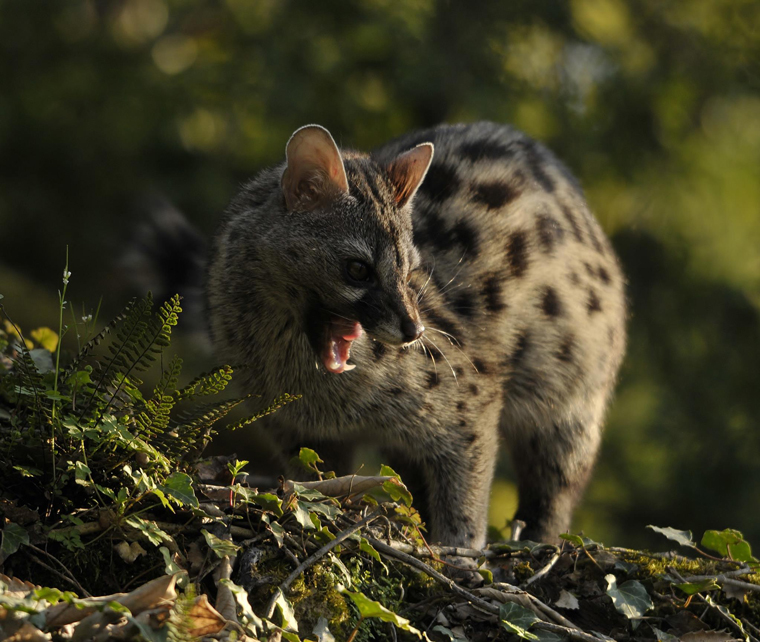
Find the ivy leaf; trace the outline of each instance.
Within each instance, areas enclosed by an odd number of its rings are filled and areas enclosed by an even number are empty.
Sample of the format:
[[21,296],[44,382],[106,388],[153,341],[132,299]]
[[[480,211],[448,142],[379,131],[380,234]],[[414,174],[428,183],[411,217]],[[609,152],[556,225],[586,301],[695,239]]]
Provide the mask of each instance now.
[[303,507],[301,502],[295,501],[292,508],[293,514],[296,520],[304,530],[313,530],[315,527],[311,520],[309,512]]
[[332,633],[330,632],[327,619],[323,617],[320,617],[317,622],[313,629],[313,633],[317,638],[317,642],[335,642],[335,639]]
[[408,507],[412,505],[413,497],[406,487],[400,480],[398,477],[393,479],[390,479],[385,482],[382,487],[385,492],[390,496],[393,501],[398,502],[400,501]]
[[192,478],[185,473],[175,472],[167,478],[165,484],[157,487],[165,494],[176,500],[179,505],[186,505],[198,509],[199,503],[192,486]]
[[610,596],[617,611],[629,619],[639,618],[643,617],[644,613],[654,607],[654,606],[643,584],[636,580],[630,580],[625,582],[618,587],[616,577],[609,573],[605,578],[608,585],[606,592]]
[[309,448],[304,447],[300,448],[297,462],[305,469],[310,472],[319,473],[320,471],[317,464],[324,462],[315,451]]
[[220,559],[226,556],[230,558],[234,558],[241,547],[236,545],[233,542],[219,538],[203,528],[201,531],[208,545]]
[[239,607],[243,617],[244,622],[250,622],[257,631],[264,631],[264,623],[253,611],[248,598],[248,594],[243,587],[232,582],[231,580],[222,578],[219,582],[227,587],[232,593]]
[[170,535],[158,527],[155,522],[133,515],[124,520],[126,524],[140,531],[148,540],[153,546],[158,546],[163,543],[173,541]]
[[752,556],[750,544],[744,540],[741,532],[733,529],[726,529],[722,531],[709,530],[704,533],[701,543],[702,546],[718,553],[724,557],[728,557],[737,561],[757,563],[757,560]]
[[646,527],[652,530],[683,546],[695,546],[692,533],[690,530],[682,531],[684,530],[678,530],[671,527],[660,527],[649,525]]
[[298,625],[292,604],[290,602],[285,596],[281,589],[278,588],[276,592],[275,606],[281,617],[281,627],[286,631],[298,633]]
[[282,500],[275,495],[270,493],[249,493],[245,495],[247,501],[260,507],[264,510],[273,513],[276,517],[280,517],[283,515],[282,504]]
[[0,545],[0,556],[3,561],[18,550],[20,546],[29,544],[29,534],[24,528],[12,522],[7,522],[2,532],[2,542]]
[[529,627],[540,620],[534,612],[513,602],[508,602],[500,605],[499,616],[500,622],[507,631],[520,637],[527,640],[537,640],[538,636],[528,631]]
[[349,596],[359,611],[361,618],[373,617],[382,620],[380,621],[390,622],[399,628],[414,634],[422,640],[423,635],[419,630],[412,626],[408,620],[391,611],[378,602],[370,599],[359,592],[344,591],[344,594]]
[[693,595],[705,591],[720,589],[720,587],[713,578],[694,583],[685,582],[687,583],[678,583],[674,585],[688,595]]

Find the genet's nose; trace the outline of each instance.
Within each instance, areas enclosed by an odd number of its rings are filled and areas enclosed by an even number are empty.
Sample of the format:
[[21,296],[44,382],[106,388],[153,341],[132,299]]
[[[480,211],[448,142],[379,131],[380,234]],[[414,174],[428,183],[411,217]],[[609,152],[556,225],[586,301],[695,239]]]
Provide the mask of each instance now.
[[402,333],[403,333],[406,340],[410,342],[419,339],[422,335],[425,329],[423,325],[419,322],[416,322],[408,317],[402,321],[401,326]]

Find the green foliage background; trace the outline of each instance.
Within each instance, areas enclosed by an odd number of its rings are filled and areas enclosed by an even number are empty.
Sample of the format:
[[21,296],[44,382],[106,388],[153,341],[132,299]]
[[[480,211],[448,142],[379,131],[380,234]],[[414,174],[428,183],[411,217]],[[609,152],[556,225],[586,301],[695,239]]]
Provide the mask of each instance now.
[[[597,473],[575,523],[595,539],[636,546],[653,541],[643,527],[649,523],[694,529],[738,527],[756,544],[760,539],[760,368],[760,4],[753,0],[574,0],[570,2],[474,0],[321,0],[4,0],[0,8],[0,289],[23,324],[52,324],[56,278],[68,243],[78,296],[94,304],[103,294],[106,314],[125,302],[115,285],[113,260],[136,224],[135,200],[145,192],[163,192],[208,234],[239,183],[263,166],[280,160],[289,133],[306,122],[326,125],[341,143],[367,149],[412,128],[447,121],[493,120],[511,122],[549,145],[578,174],[593,207],[621,255],[631,285],[630,346]],[[515,495],[507,480],[496,484],[493,522],[501,527]],[[509,479],[505,461],[499,472]]]

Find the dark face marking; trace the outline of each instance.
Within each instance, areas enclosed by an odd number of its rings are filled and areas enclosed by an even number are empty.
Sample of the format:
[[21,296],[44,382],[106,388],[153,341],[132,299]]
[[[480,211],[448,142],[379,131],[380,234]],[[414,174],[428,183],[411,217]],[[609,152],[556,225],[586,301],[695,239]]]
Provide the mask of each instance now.
[[501,208],[519,196],[520,192],[513,187],[502,181],[493,181],[491,182],[477,183],[472,186],[472,199],[475,201],[484,205],[490,210],[495,210]]
[[560,361],[566,363],[572,362],[573,358],[573,353],[575,342],[574,336],[572,334],[568,334],[563,340],[555,357]]
[[565,203],[560,204],[560,208],[565,218],[568,222],[571,228],[573,234],[577,242],[583,244],[584,242],[582,231],[575,216],[570,208]]
[[528,267],[527,234],[523,231],[515,231],[510,234],[507,241],[507,257],[510,268],[511,276],[519,278],[524,274]]
[[561,227],[556,219],[548,214],[542,212],[536,218],[538,237],[542,248],[545,253],[551,253],[555,245],[561,243],[564,238],[565,230]]
[[545,287],[540,304],[541,309],[546,316],[550,318],[556,318],[562,315],[563,311],[563,307],[560,299],[553,287]]
[[386,354],[387,350],[386,346],[382,343],[378,341],[373,343],[372,349],[373,355],[375,360],[378,361]]
[[450,310],[460,316],[470,319],[474,317],[477,311],[476,304],[476,300],[471,291],[462,291],[455,294],[451,301]]
[[486,363],[480,359],[476,358],[472,360],[473,365],[477,370],[479,374],[487,374],[488,370]]
[[486,310],[493,313],[499,312],[507,307],[503,300],[502,281],[500,274],[492,274],[485,279],[480,293],[484,297]]
[[474,226],[463,219],[457,222],[452,229],[452,241],[463,247],[466,259],[472,259],[477,257],[480,249],[479,247],[480,243],[478,234]]
[[589,296],[587,302],[587,306],[588,314],[591,315],[602,310],[601,303],[596,293],[593,289],[589,289]]
[[419,191],[432,201],[436,203],[442,203],[451,197],[459,188],[461,181],[458,176],[454,167],[434,161],[431,165],[419,189]]
[[426,384],[429,389],[439,385],[440,382],[438,377],[437,372],[433,371],[434,372],[428,372],[426,378]]
[[492,140],[486,139],[483,139],[465,143],[460,146],[459,152],[464,158],[473,162],[483,159],[495,160],[514,156],[514,151],[502,144]]

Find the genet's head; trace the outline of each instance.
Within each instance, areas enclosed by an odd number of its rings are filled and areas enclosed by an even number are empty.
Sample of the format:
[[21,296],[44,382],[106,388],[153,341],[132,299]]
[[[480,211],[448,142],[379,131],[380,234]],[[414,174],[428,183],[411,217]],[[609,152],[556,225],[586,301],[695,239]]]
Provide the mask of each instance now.
[[318,125],[308,125],[297,130],[286,145],[287,164],[282,176],[282,190],[289,223],[286,257],[289,272],[307,294],[309,304],[305,325],[313,346],[328,371],[338,374],[353,367],[347,365],[351,343],[365,332],[378,341],[398,347],[417,340],[423,333],[416,295],[408,285],[412,271],[418,267],[419,255],[412,241],[411,202],[429,167],[433,154],[433,144],[425,143],[401,154],[388,164],[381,165],[368,156],[351,152],[341,153],[329,132]]

